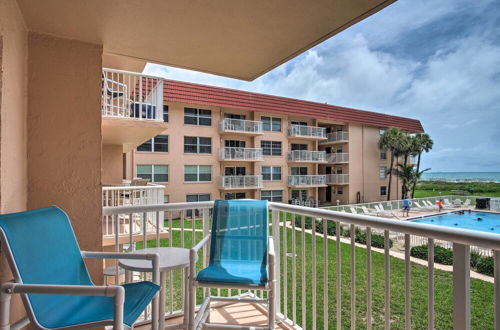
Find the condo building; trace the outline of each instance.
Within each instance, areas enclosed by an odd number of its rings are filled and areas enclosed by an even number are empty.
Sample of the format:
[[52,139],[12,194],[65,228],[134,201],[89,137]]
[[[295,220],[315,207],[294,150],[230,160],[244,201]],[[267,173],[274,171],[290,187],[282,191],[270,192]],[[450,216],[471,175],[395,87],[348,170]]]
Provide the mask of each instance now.
[[[388,127],[396,127],[411,133],[424,131],[418,120],[306,101],[184,82],[143,77],[131,83],[124,73],[109,70],[105,75],[112,91],[131,84],[137,94],[148,94],[150,104],[134,101],[131,116],[157,121],[156,133],[146,140],[144,135],[124,150],[123,159],[105,156],[112,146],[103,149],[103,159],[115,159],[115,166],[103,164],[104,172],[110,172],[108,185],[112,186],[120,182],[148,182],[157,202],[193,202],[220,199],[260,199],[309,206],[333,205],[384,200],[387,196],[389,156],[378,148],[379,135]],[[107,104],[103,101],[103,113],[119,110],[122,101],[117,97]],[[396,177],[393,181],[393,200],[400,192],[399,183]],[[130,107],[127,99],[124,108],[127,112]],[[137,133],[138,127],[132,127],[130,131]]]

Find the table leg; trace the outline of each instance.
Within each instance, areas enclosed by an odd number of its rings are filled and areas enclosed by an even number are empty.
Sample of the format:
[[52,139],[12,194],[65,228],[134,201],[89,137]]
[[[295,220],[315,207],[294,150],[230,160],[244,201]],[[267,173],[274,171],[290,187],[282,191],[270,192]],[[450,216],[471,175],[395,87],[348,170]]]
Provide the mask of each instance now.
[[162,330],[165,328],[165,308],[166,300],[165,302],[166,296],[166,277],[167,273],[165,272],[160,272],[160,282],[159,303],[159,329]]

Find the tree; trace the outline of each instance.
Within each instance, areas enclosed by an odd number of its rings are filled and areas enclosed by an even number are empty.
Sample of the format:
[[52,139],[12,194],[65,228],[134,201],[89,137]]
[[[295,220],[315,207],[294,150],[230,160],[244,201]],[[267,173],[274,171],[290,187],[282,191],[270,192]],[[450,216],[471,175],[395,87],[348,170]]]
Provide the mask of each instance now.
[[401,164],[397,164],[397,167],[393,169],[393,173],[401,179],[402,183],[402,198],[404,199],[408,197],[408,193],[413,185],[421,178],[422,174],[430,169],[428,168],[424,170],[420,171],[415,168],[414,165]]
[[400,130],[396,128],[391,128],[386,130],[380,137],[379,142],[379,146],[380,150],[387,151],[391,152],[390,167],[388,171],[389,176],[389,180],[387,192],[387,200],[390,200],[392,180],[392,176],[394,167],[394,163],[395,157],[400,156],[403,149],[405,134]]
[[[417,165],[416,170],[418,174],[420,168],[421,156],[423,152],[429,152],[432,148],[434,143],[433,141],[428,134],[424,133],[419,133],[415,135],[414,140],[414,151],[418,158],[417,161]],[[414,196],[415,191],[417,182],[416,180],[413,184],[412,191],[412,196]],[[426,171],[422,171],[422,173],[424,172]]]

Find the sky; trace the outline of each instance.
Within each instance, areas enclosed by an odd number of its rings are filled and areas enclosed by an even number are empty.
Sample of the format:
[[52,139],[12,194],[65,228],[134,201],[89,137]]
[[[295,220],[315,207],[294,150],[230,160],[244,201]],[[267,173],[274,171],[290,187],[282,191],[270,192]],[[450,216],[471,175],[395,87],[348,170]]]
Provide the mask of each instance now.
[[145,72],[171,79],[289,97],[419,119],[434,142],[434,149],[422,157],[422,168],[431,168],[432,172],[441,171],[490,171],[500,171],[500,0],[400,0],[390,6],[255,80],[248,82],[192,71],[152,64],[146,65]]

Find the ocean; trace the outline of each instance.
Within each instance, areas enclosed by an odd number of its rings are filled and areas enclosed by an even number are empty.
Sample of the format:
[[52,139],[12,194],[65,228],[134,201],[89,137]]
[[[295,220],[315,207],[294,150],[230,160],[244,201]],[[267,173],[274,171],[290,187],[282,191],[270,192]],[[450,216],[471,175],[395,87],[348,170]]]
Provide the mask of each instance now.
[[422,180],[431,181],[438,181],[461,182],[496,182],[500,183],[500,172],[424,172],[422,175]]

